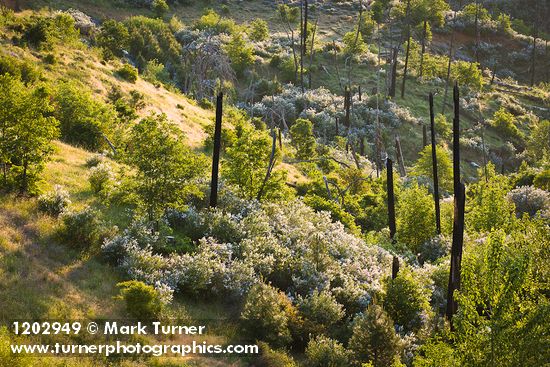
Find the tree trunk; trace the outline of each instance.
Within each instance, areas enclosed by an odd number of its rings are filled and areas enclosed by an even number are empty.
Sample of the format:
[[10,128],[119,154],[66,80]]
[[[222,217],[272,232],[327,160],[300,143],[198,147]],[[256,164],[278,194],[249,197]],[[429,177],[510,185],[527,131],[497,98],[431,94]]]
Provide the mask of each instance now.
[[388,95],[390,97],[395,98],[396,88],[397,67],[397,63],[398,49],[396,46],[393,51],[392,63],[392,67],[390,85]]
[[258,193],[256,198],[259,202],[260,201],[263,194],[263,191],[269,179],[275,164],[275,159],[276,147],[277,137],[274,130],[273,129],[271,133],[272,137],[272,148],[270,156],[270,159],[267,170],[266,175]]
[[450,80],[451,69],[452,59],[452,53],[455,34],[454,29],[453,30],[451,36],[451,40],[450,45],[448,59],[447,73],[445,87],[442,110],[442,114],[444,114],[446,109],[446,105]]
[[422,125],[423,141],[423,147],[426,147],[428,144],[427,132],[427,128],[425,124]]
[[345,93],[344,107],[345,109],[345,124],[348,129],[349,130],[351,126],[350,116],[351,100],[351,94],[350,90],[346,86]]
[[218,191],[218,186],[219,166],[221,146],[222,121],[223,107],[223,93],[219,93],[217,97],[215,126],[213,155],[212,166],[211,188],[210,201],[210,207],[217,207]]
[[454,296],[454,291],[460,289],[461,263],[463,244],[465,197],[465,186],[461,183],[460,174],[460,145],[459,140],[460,136],[459,101],[459,94],[458,85],[454,86],[454,109],[453,132],[453,159],[454,213],[450,271],[449,277],[446,314],[451,326],[451,330],[455,330],[452,323],[452,317],[457,311],[458,306]]
[[361,85],[359,85],[358,88],[358,100],[360,101],[362,100],[362,96]]
[[432,165],[433,167],[433,191],[435,208],[436,230],[438,235],[441,234],[440,207],[439,196],[439,190],[438,175],[437,164],[436,141],[435,123],[434,112],[434,108],[433,95],[431,92],[429,95],[430,121],[431,135]]
[[396,135],[395,139],[396,153],[400,175],[403,177],[407,176],[406,175],[406,171],[401,147],[399,135]]
[[419,72],[419,77],[422,77],[423,73],[423,66],[425,50],[425,41],[427,34],[427,22],[425,19],[423,25],[423,30],[421,42],[421,54]]
[[403,74],[403,79],[401,89],[401,98],[404,98],[405,94],[405,88],[407,75],[408,69],[408,65],[410,46],[410,41],[411,37],[409,36],[407,40],[406,54],[405,58],[405,62]]
[[536,44],[537,34],[536,23],[534,27],[533,42],[533,47],[531,61],[531,80],[530,85],[534,87],[535,81],[535,71],[536,65],[535,60],[536,62]]
[[316,35],[319,18],[319,16],[317,16],[314,27],[312,35],[310,51],[310,58],[308,74],[308,88],[311,89],[312,87],[312,75],[311,71],[313,62],[314,51],[314,47],[315,37]]
[[[388,217],[388,222],[390,233],[390,238],[393,244],[395,242],[396,227],[395,208],[394,188],[393,179],[393,167],[391,159],[387,158],[386,162],[387,184],[387,195]],[[397,257],[393,255],[392,268],[392,279],[395,279],[397,277],[399,269],[399,262]]]

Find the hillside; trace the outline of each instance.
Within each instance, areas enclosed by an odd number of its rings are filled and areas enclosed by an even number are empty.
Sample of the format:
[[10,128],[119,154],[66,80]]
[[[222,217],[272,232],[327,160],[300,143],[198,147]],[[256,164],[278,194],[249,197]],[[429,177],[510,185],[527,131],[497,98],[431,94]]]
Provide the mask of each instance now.
[[[462,2],[439,0],[310,1],[12,0],[0,4],[0,366],[119,366],[123,367],[228,366],[281,367],[542,366],[548,358],[548,284],[550,252],[550,102],[547,6],[536,2],[528,9],[496,1]],[[206,326],[205,335],[97,335],[87,332],[65,335],[15,335],[14,321],[150,324]],[[36,344],[98,345],[117,342],[170,347],[196,344],[221,346],[225,352],[154,353],[66,353],[56,356],[13,352],[13,345]],[[256,352],[227,353],[228,346],[256,347]]]

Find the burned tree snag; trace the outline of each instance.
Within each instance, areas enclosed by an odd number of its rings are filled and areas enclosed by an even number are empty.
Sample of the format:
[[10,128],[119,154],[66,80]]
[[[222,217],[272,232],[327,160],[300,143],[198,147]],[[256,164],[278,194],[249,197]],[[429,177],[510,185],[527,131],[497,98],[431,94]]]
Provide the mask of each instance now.
[[427,132],[427,128],[425,124],[422,125],[423,142],[423,147],[426,147],[428,144]]
[[407,42],[405,59],[405,63],[404,67],[402,84],[401,89],[401,98],[404,98],[405,94],[405,88],[408,69],[408,65],[410,49],[410,44],[411,38],[409,13],[410,11],[410,0],[407,0],[407,8],[406,12],[407,22]]
[[451,36],[450,46],[449,50],[448,59],[447,72],[446,79],[444,96],[443,100],[442,113],[443,115],[445,113],[447,100],[448,91],[450,80],[451,70],[452,60],[452,56],[454,41],[455,34],[453,29]]
[[361,101],[362,99],[362,94],[361,85],[359,85],[358,88],[358,100]]
[[345,114],[345,124],[348,129],[348,131],[351,126],[350,121],[351,95],[351,93],[348,87],[346,87],[345,92],[344,102]]
[[[388,218],[388,222],[390,233],[390,238],[393,244],[395,241],[396,228],[395,205],[394,193],[393,174],[393,166],[391,158],[387,158],[386,161],[387,185],[387,196]],[[398,258],[394,255],[392,266],[392,279],[395,279],[399,270],[399,265]]]
[[271,151],[270,158],[267,170],[266,175],[258,192],[257,196],[257,200],[260,201],[263,194],[263,191],[271,175],[273,169],[275,165],[275,159],[277,136],[274,130],[271,131],[272,139],[272,147]]
[[395,98],[396,88],[397,67],[397,63],[398,49],[396,46],[393,51],[392,58],[392,64],[391,77],[389,89],[388,94],[389,97]]
[[454,291],[460,289],[461,262],[463,245],[464,218],[465,200],[465,186],[461,183],[460,176],[460,146],[459,139],[460,135],[459,130],[460,126],[459,113],[459,92],[458,87],[455,83],[454,92],[454,108],[453,131],[453,169],[454,203],[453,235],[451,253],[450,270],[448,288],[446,316],[449,321],[451,326],[451,330],[454,330],[452,322],[452,317],[457,311],[458,305],[454,297]]
[[431,139],[432,160],[433,172],[433,190],[435,209],[436,225],[437,235],[441,234],[440,208],[439,195],[438,171],[437,168],[436,137],[435,127],[434,108],[433,95],[431,92],[429,95],[430,121]]
[[399,135],[396,135],[395,140],[395,146],[398,163],[399,171],[401,176],[404,177],[406,176],[406,171],[401,147]]
[[217,203],[218,189],[219,163],[220,159],[221,141],[222,118],[223,108],[223,93],[219,93],[217,97],[216,111],[213,154],[212,167],[211,187],[210,202],[210,207],[216,207]]
[[421,42],[421,53],[419,69],[419,77],[423,77],[423,67],[424,61],[425,47],[427,32],[427,20],[424,20],[423,26],[423,30]]

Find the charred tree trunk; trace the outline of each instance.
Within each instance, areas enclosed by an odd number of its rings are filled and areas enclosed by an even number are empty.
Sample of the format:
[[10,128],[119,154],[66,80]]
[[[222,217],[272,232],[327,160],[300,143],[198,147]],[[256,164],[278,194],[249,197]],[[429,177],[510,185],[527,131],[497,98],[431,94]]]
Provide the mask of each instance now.
[[351,126],[350,116],[351,100],[351,94],[350,90],[346,86],[345,93],[344,101],[345,115],[345,124],[348,129],[349,130]]
[[406,177],[406,171],[401,147],[399,135],[396,135],[395,140],[396,155],[397,157],[399,170],[402,177]]
[[311,89],[312,87],[312,76],[311,71],[313,63],[314,51],[314,45],[317,29],[319,18],[319,16],[317,16],[314,27],[311,39],[310,54],[309,66],[308,75],[308,88]]
[[360,154],[361,156],[365,156],[365,148],[364,137],[361,137],[360,140]]
[[533,42],[533,46],[531,60],[531,80],[530,85],[534,87],[535,82],[536,62],[536,44],[537,34],[536,23],[534,27]]
[[453,159],[454,213],[450,271],[449,277],[446,314],[451,326],[451,330],[454,330],[452,322],[452,317],[457,311],[458,306],[454,296],[454,291],[460,289],[461,264],[463,244],[465,197],[465,186],[461,183],[460,172],[460,145],[459,140],[460,136],[459,101],[459,94],[458,85],[454,86],[454,108],[453,131]]
[[389,97],[395,98],[396,88],[397,67],[398,48],[396,46],[393,51],[392,60],[392,64],[391,77],[389,89],[388,94]]
[[260,201],[263,195],[263,191],[270,177],[275,164],[275,160],[276,146],[277,137],[274,130],[272,130],[272,148],[270,156],[270,159],[267,170],[266,175],[258,193],[256,198],[259,202]]
[[428,145],[427,128],[425,124],[422,125],[423,143],[423,147],[426,147]]
[[212,166],[211,187],[210,202],[210,207],[217,207],[218,191],[218,186],[219,166],[221,146],[222,115],[223,113],[223,93],[219,93],[217,97],[216,112],[215,124],[214,139],[213,155]]
[[425,45],[427,33],[427,20],[424,20],[423,26],[423,30],[421,44],[421,53],[419,71],[419,77],[422,77],[423,73],[423,66],[425,50]]
[[448,60],[447,72],[446,79],[444,96],[443,100],[442,113],[443,115],[445,113],[447,100],[449,84],[450,82],[451,67],[452,61],[452,53],[454,41],[455,34],[454,29],[452,32],[449,51]]
[[362,96],[361,85],[359,85],[358,88],[358,100],[360,101],[362,100]]
[[410,30],[410,0],[407,0],[406,17],[406,23],[407,21],[406,30],[407,42],[405,58],[405,63],[404,67],[402,84],[401,89],[401,98],[404,98],[405,94],[405,88],[408,69],[408,64],[410,48],[411,33]]
[[282,134],[282,132],[280,128],[278,128],[278,132],[279,146],[279,147],[282,152],[283,147]]
[[[303,94],[304,92],[304,59],[306,54],[307,40],[307,35],[308,13],[308,0],[303,0],[302,3],[303,14],[301,27],[301,47],[300,70],[300,74],[301,90]],[[302,15],[302,9],[301,12]]]
[[437,162],[436,143],[435,121],[434,114],[434,108],[433,95],[431,92],[429,95],[430,121],[431,137],[432,162],[433,170],[433,191],[435,208],[436,230],[438,235],[441,234],[440,207],[439,196],[439,190]]
[[[388,222],[390,233],[390,238],[393,244],[395,241],[396,228],[395,205],[394,191],[393,176],[393,166],[391,158],[387,158],[386,162],[387,184],[387,196],[388,218]],[[399,269],[399,265],[398,258],[394,255],[392,266],[392,279],[396,279]]]

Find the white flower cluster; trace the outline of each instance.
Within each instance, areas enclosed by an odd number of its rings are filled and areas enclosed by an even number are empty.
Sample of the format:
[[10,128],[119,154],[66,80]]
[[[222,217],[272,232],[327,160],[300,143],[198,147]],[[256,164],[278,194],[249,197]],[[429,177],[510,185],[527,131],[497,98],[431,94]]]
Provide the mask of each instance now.
[[328,212],[317,213],[298,199],[282,205],[265,204],[244,216],[231,214],[218,209],[190,210],[178,216],[186,228],[201,229],[205,237],[201,238],[193,253],[163,256],[154,252],[155,237],[137,233],[131,230],[106,242],[102,250],[112,258],[118,256],[118,263],[131,277],[163,289],[198,294],[208,293],[216,296],[241,298],[257,281],[266,280],[291,295],[310,295],[314,290],[331,292],[341,304],[352,310],[358,310],[366,305],[374,294],[382,291],[382,281],[391,271],[391,257],[389,253],[377,246],[371,246],[346,231],[341,223],[332,221]]

